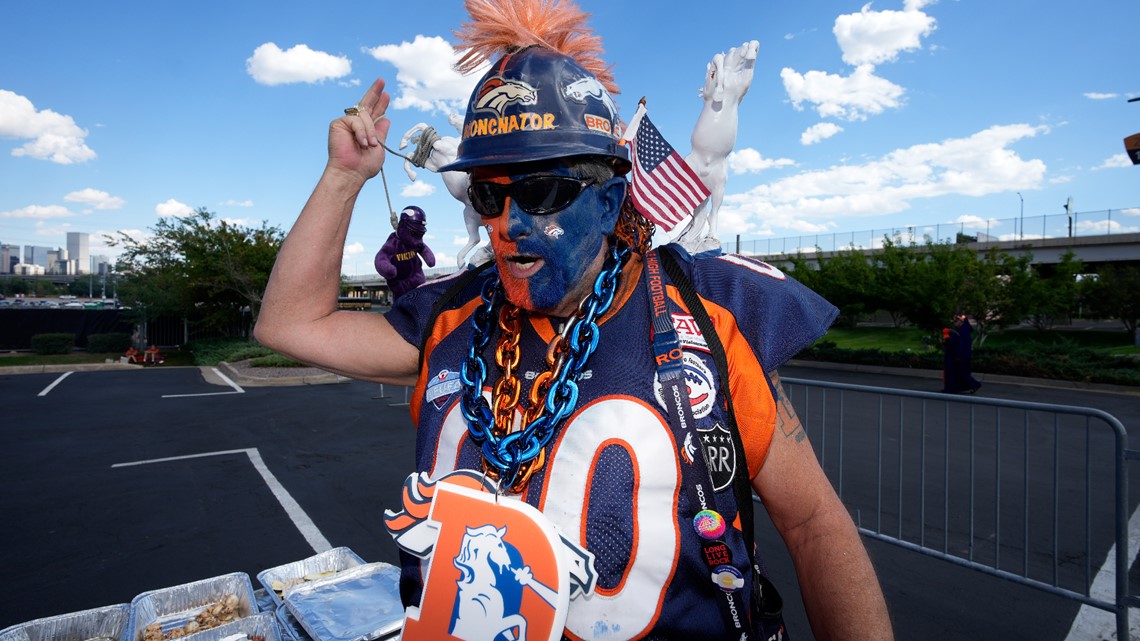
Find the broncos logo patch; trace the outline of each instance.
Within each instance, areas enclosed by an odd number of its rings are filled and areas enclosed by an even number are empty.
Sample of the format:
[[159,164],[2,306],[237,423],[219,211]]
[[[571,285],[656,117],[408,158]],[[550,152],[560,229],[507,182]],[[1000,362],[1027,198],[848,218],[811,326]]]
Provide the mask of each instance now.
[[506,107],[513,104],[532,105],[537,103],[537,90],[529,84],[515,80],[506,80],[496,77],[487,80],[480,88],[472,109],[478,111],[492,111],[502,116]]
[[584,77],[569,84],[563,90],[564,95],[569,99],[584,104],[588,98],[592,98],[602,103],[609,113],[609,120],[614,120],[617,108],[611,97],[598,80],[591,77]]

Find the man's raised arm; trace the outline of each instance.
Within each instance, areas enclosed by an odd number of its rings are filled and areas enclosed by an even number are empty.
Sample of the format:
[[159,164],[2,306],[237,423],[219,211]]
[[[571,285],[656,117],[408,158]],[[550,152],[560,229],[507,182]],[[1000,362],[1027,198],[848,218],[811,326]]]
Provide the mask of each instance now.
[[363,185],[380,171],[385,155],[383,144],[391,123],[384,116],[390,97],[384,90],[384,80],[376,80],[357,105],[329,124],[328,164],[280,250],[268,284],[254,334],[259,343],[296,360],[354,378],[398,384],[414,384],[419,348],[406,342],[381,315],[337,310],[343,248],[355,203]]

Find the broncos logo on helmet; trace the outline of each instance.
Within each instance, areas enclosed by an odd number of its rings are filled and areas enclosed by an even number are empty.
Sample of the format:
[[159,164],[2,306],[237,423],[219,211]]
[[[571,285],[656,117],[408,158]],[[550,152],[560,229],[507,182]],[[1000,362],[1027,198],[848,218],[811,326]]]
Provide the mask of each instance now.
[[529,84],[515,80],[506,80],[497,77],[490,79],[482,85],[472,105],[473,109],[493,111],[502,115],[506,107],[511,104],[532,105],[537,103],[537,90]]
[[584,104],[587,98],[593,98],[601,102],[609,112],[611,121],[615,118],[617,108],[610,95],[596,78],[590,77],[584,77],[567,85],[563,91],[567,98]]

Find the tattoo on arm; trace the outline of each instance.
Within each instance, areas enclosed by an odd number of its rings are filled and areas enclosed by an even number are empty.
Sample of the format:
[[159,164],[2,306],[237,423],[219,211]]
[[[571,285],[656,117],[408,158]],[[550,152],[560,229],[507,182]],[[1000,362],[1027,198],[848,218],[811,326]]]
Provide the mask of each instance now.
[[782,387],[778,373],[774,372],[770,375],[776,406],[776,425],[779,431],[786,438],[794,439],[797,444],[801,442],[807,437],[802,424]]

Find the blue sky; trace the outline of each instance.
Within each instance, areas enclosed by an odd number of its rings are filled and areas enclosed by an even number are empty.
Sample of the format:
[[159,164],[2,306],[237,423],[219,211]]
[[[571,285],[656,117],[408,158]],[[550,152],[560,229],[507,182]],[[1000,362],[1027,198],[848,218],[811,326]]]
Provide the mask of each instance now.
[[[1140,78],[1133,27],[1140,22],[1140,4],[1133,0],[1057,3],[1023,0],[911,0],[784,2],[768,0],[724,0],[714,3],[581,0],[623,92],[615,98],[627,119],[643,95],[654,123],[683,155],[703,103],[698,93],[710,57],[755,38],[760,44],[755,76],[743,103],[719,227],[722,240],[848,232],[911,225],[990,223],[994,236],[1014,233],[1002,220],[1024,215],[1061,214],[1069,196],[1078,212],[1113,209],[1113,231],[1140,231],[1140,168],[1129,165],[1121,139],[1140,130]],[[0,244],[64,246],[67,230],[92,233],[91,254],[105,253],[98,236],[120,230],[141,236],[162,217],[204,207],[229,220],[290,227],[324,166],[327,123],[355,101],[375,76],[387,77],[394,100],[389,146],[396,148],[402,134],[421,121],[450,136],[447,113],[461,108],[475,80],[452,73],[448,42],[466,15],[460,1],[317,3],[292,0],[182,3],[138,2],[93,3],[65,0],[53,3],[10,3],[0,24]],[[437,175],[421,169],[413,183],[393,156],[385,165],[393,208],[415,203],[427,210],[429,243],[447,265],[466,238],[459,206]],[[390,232],[384,188],[379,179],[367,185],[348,236],[345,273],[372,273],[372,258]]]

